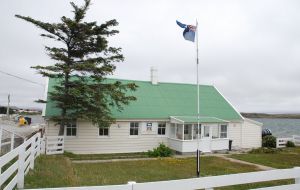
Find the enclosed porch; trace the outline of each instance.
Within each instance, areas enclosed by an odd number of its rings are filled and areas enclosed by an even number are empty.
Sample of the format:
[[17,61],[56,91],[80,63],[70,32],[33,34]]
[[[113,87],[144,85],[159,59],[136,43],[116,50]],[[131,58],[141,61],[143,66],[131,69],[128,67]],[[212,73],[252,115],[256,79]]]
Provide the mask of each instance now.
[[229,146],[228,131],[228,125],[229,121],[224,120],[213,117],[199,117],[199,128],[198,125],[197,117],[191,116],[170,116],[170,129],[168,137],[168,143],[170,148],[174,150],[182,153],[195,152],[198,146],[199,141],[199,147],[200,151],[204,152],[208,152],[220,150],[227,150]]

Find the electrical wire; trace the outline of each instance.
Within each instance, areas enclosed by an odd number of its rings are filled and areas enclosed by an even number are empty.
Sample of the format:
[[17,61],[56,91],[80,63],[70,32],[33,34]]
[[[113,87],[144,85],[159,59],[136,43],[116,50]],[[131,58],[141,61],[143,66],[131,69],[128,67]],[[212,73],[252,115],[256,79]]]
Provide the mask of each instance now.
[[4,71],[1,71],[0,69],[0,73],[6,74],[6,75],[17,78],[24,81],[29,82],[34,84],[39,85],[43,87],[46,85],[33,81],[32,81],[28,79],[24,78],[11,74]]

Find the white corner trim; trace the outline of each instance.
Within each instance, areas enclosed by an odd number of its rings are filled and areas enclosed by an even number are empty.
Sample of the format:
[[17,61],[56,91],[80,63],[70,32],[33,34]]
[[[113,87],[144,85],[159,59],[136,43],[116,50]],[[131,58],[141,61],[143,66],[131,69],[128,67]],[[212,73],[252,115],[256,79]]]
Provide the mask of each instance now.
[[233,106],[229,100],[216,88],[217,87],[213,85],[213,86],[217,91],[229,104],[238,114],[244,121],[244,117],[240,114],[239,110],[238,112],[237,109],[234,107],[236,106]]
[[[44,91],[44,100],[47,101],[48,95],[48,89],[49,81],[49,77],[46,78],[46,83]],[[47,103],[46,103],[43,105],[42,116],[45,117],[46,107]]]

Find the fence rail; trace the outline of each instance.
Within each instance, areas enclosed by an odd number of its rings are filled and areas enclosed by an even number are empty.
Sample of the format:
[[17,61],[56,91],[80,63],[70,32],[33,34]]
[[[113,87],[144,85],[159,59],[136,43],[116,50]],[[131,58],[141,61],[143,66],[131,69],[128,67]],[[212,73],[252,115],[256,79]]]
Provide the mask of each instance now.
[[18,135],[13,132],[6,129],[3,129],[3,127],[0,127],[0,155],[3,155],[11,151],[16,147],[23,143],[24,142],[24,138]]
[[134,190],[164,190],[168,189],[177,190],[193,190],[198,189],[213,190],[213,188],[228,186],[246,184],[260,182],[270,181],[274,180],[291,179],[295,179],[295,184],[280,186],[265,188],[261,188],[268,190],[285,190],[290,189],[299,190],[300,184],[300,167],[296,168],[288,169],[283,169],[264,171],[244,173],[217,176],[196,178],[178,180],[164,181],[155,182],[141,183],[130,182],[124,185],[101,186],[79,187],[75,187],[67,188],[69,187],[59,188],[51,188],[47,190],[64,190],[62,189],[71,190]]
[[6,154],[0,157],[0,188],[6,190],[10,190],[15,189],[16,186],[21,189],[24,188],[24,177],[29,171],[29,170],[34,168],[34,161],[36,157],[40,155],[41,151],[41,143],[43,140],[41,137],[41,133],[37,133],[29,139],[19,146]]
[[62,154],[64,151],[64,136],[50,136],[46,137],[46,153],[47,155],[58,154]]
[[289,141],[294,142],[294,143],[296,146],[300,146],[300,136],[294,135],[290,138],[277,138],[276,141],[276,147],[278,148],[282,148],[286,147],[286,143]]

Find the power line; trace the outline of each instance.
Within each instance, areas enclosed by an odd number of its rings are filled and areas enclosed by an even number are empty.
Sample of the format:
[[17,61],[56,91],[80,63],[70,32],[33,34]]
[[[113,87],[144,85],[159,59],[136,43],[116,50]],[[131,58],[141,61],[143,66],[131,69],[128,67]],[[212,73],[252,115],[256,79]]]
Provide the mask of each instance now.
[[19,79],[25,81],[38,85],[42,86],[43,88],[44,86],[44,85],[40,83],[33,81],[31,81],[31,80],[20,77],[6,72],[0,70],[0,73],[6,74],[6,75],[14,77]]

